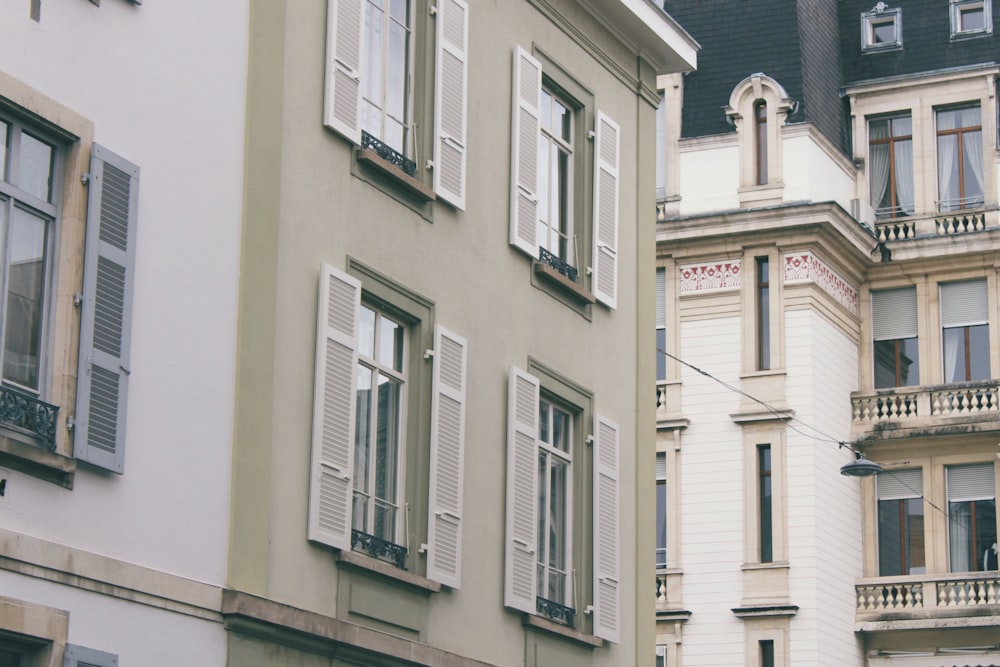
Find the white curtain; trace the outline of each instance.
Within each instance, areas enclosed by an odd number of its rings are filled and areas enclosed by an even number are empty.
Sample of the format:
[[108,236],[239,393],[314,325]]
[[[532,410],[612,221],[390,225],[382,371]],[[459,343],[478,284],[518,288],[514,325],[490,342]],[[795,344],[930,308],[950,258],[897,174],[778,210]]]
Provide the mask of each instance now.
[[938,136],[938,165],[940,210],[947,211],[955,208],[955,201],[958,197],[958,191],[956,179],[957,172],[956,153],[957,139],[953,136]]
[[[869,166],[871,178],[871,189],[870,204],[877,209],[883,209],[892,203],[885,201],[889,181],[889,159],[888,144],[870,145],[869,158]],[[870,140],[885,139],[888,135],[887,123],[879,122],[869,124]]]
[[960,350],[961,343],[964,339],[962,328],[956,329],[944,329],[944,348],[945,382],[956,382],[955,372],[958,366],[961,349]]
[[895,180],[897,201],[895,202],[897,215],[905,213],[912,215],[914,208],[913,154],[912,141],[896,141],[894,145]]
[[971,521],[970,502],[950,502],[949,507],[949,526],[950,572],[968,572],[974,569],[969,557],[970,549],[971,533],[970,529]]
[[[983,176],[983,163],[982,136],[981,132],[969,132],[963,134],[963,153],[968,166],[966,170],[966,188],[965,192],[966,206],[972,208],[981,206],[983,202],[984,185]],[[967,176],[971,170],[972,177]]]

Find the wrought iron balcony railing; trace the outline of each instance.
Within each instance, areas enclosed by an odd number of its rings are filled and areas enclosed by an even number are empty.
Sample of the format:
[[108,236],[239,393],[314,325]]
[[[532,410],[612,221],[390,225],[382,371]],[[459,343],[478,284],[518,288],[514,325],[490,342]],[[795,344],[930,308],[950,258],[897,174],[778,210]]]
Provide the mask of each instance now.
[[540,597],[536,597],[536,609],[538,613],[555,622],[571,627],[574,625],[575,613],[574,609],[550,600]]
[[361,146],[363,149],[368,148],[374,151],[384,160],[396,166],[409,176],[413,176],[416,170],[416,163],[367,132],[362,131],[362,142]]
[[973,573],[899,576],[860,580],[855,584],[857,604],[856,614],[859,619],[891,615],[895,617],[911,613],[916,616],[933,618],[934,613],[952,616],[965,610],[971,615],[982,616],[986,607],[995,607],[994,614],[1000,614],[1000,572],[990,571]]
[[33,396],[6,386],[0,386],[0,425],[28,434],[40,440],[48,450],[53,451],[56,446],[56,423],[59,407],[40,400]]
[[578,270],[553,253],[544,248],[539,248],[539,261],[551,267],[571,281],[575,282],[578,274]]
[[405,547],[364,532],[352,529],[352,549],[362,551],[374,557],[392,564],[402,570],[406,570],[405,561],[408,551]]

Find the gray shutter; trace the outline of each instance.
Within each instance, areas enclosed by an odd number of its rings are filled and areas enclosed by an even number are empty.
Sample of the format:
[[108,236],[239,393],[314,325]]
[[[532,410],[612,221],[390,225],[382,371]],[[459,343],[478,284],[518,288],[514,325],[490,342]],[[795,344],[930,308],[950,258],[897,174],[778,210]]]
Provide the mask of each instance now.
[[84,263],[83,295],[75,425],[73,438],[75,458],[121,474],[124,468],[125,433],[129,364],[139,177],[139,168],[98,144],[93,144],[88,189],[87,234]]
[[509,242],[534,258],[538,257],[537,231],[539,215],[538,184],[538,145],[540,133],[540,103],[542,79],[542,68],[540,62],[518,45],[514,51],[512,96],[513,100],[511,145],[511,196]]
[[941,318],[943,328],[978,325],[987,324],[989,319],[988,296],[988,289],[986,280],[940,284]]
[[461,576],[462,508],[463,492],[467,341],[439,325],[435,328],[434,363],[432,386],[430,468],[429,478],[428,519],[428,546],[427,577],[456,589],[460,587]]
[[357,344],[358,313],[360,308],[361,285],[358,280],[324,263],[321,269],[317,333],[308,524],[308,539],[340,549],[349,549],[351,538],[353,485],[352,480],[355,436]]
[[538,452],[537,447],[540,382],[537,378],[513,366],[509,374],[507,454],[506,507],[506,546],[504,602],[506,606],[528,613],[536,613],[537,552]]
[[620,527],[619,428],[617,424],[597,414],[595,419],[594,460],[594,634],[608,641],[618,643],[620,639],[620,540],[619,531]]
[[620,130],[618,124],[599,110],[596,116],[596,131],[594,149],[593,266],[593,293],[597,300],[612,308],[617,308],[617,257],[619,214],[619,156]]
[[656,280],[655,284],[656,296],[656,305],[655,309],[656,319],[656,328],[666,328],[666,276],[665,268],[656,268]]
[[872,304],[873,340],[877,341],[910,338],[917,337],[917,311],[916,290],[914,286],[894,289],[875,291],[871,292]]
[[877,476],[876,481],[878,500],[895,500],[921,497],[923,493],[923,474],[921,468],[901,470],[887,470]]
[[361,133],[360,115],[363,30],[363,0],[328,0],[327,21],[327,44],[324,103],[324,124],[359,145]]
[[666,453],[660,452],[656,454],[655,474],[657,480],[666,480]]
[[467,96],[468,60],[468,6],[464,0],[439,0],[437,7],[436,66],[435,91],[435,152],[433,176],[434,189],[439,197],[461,209],[465,207],[466,171]]
[[117,655],[109,653],[70,644],[66,644],[64,654],[63,663],[63,667],[117,667],[118,663]]
[[982,464],[951,466],[947,467],[947,496],[949,501],[978,500],[994,498],[996,494],[993,463]]

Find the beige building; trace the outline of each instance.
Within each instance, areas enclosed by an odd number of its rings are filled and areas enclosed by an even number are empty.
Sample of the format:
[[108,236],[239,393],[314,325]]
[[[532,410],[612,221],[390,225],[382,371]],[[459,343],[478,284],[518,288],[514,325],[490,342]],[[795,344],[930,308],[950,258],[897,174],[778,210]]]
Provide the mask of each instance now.
[[652,518],[653,405],[642,399],[652,385],[652,314],[639,305],[653,300],[653,165],[657,74],[693,69],[697,46],[669,16],[647,0],[478,2],[407,0],[251,1],[246,180],[241,272],[229,575],[222,606],[230,665],[574,665],[616,666],[651,663],[654,637],[651,560],[635,555],[652,550],[652,537],[636,527]]

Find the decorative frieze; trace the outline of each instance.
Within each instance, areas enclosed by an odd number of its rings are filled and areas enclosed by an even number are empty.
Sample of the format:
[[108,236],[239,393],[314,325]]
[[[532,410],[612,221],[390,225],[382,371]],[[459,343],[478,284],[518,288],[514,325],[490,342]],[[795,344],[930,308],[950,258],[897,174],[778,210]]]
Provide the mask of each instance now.
[[825,263],[810,252],[800,252],[784,255],[784,283],[789,284],[811,282],[816,284],[854,315],[859,315],[859,292]]
[[688,294],[727,290],[735,290],[741,288],[741,265],[739,259],[693,264],[679,266],[679,292],[682,296]]

